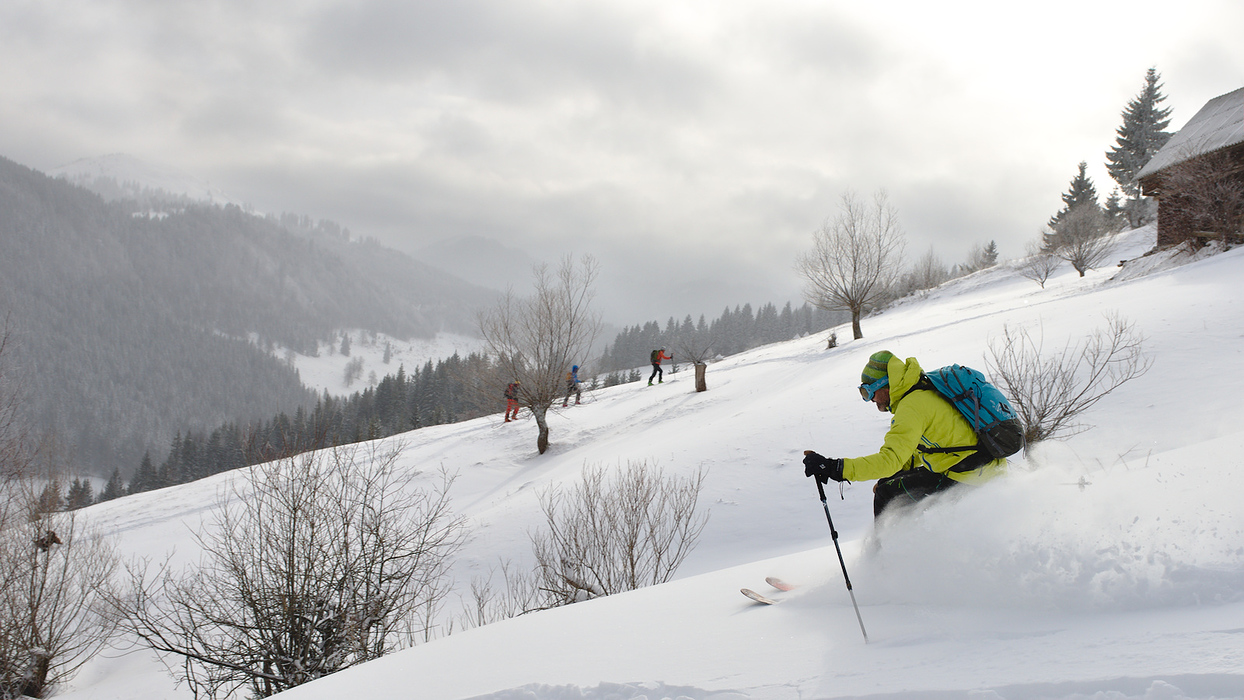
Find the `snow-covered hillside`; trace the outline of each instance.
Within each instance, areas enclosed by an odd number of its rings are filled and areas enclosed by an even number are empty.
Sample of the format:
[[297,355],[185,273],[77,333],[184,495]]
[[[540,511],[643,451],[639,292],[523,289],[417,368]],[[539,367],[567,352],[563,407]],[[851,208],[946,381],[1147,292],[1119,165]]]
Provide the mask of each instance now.
[[[484,345],[481,339],[458,334],[441,332],[429,339],[397,339],[381,333],[370,333],[354,329],[340,332],[350,337],[349,355],[341,354],[341,341],[330,344],[321,342],[315,356],[304,355],[282,347],[275,347],[273,353],[297,369],[303,384],[321,394],[326,391],[332,396],[346,396],[374,385],[387,375],[395,374],[401,366],[408,374],[430,362],[435,366],[438,362],[457,354],[464,357],[473,352],[483,352]],[[353,362],[358,364],[357,378],[347,378],[347,368]]]
[[[1042,289],[1006,265],[975,274],[863,321],[866,338],[826,350],[823,335],[762,347],[710,366],[707,392],[695,394],[689,371],[677,373],[656,387],[631,384],[599,391],[552,418],[552,449],[538,456],[533,422],[505,424],[496,416],[404,434],[403,463],[432,479],[440,466],[459,474],[453,501],[475,529],[455,571],[460,587],[502,558],[529,562],[528,529],[540,521],[536,495],[547,486],[576,480],[584,466],[643,460],[677,472],[709,470],[702,501],[712,513],[698,548],[672,583],[513,619],[442,638],[286,692],[294,700],[421,698],[555,699],[656,698],[874,698],[890,700],[1089,698],[1103,700],[1244,698],[1244,476],[1239,449],[1244,442],[1244,375],[1233,369],[1244,355],[1244,302],[1239,297],[1244,248],[1190,262],[1146,257],[1147,275],[1112,281],[1114,267],[1080,276],[1064,267]],[[888,421],[854,390],[867,355],[884,348],[932,367],[958,362],[984,368],[987,345],[1008,326],[1026,328],[1054,351],[1102,326],[1111,312],[1131,321],[1144,333],[1153,368],[1099,402],[1084,418],[1094,428],[1062,442],[1044,442],[1013,463],[1009,477],[943,500],[884,529],[878,550],[861,546],[873,532],[870,483],[849,484],[829,500],[870,642],[863,643],[813,483],[802,475],[801,452],[809,447],[831,456],[859,456],[877,449]],[[232,475],[101,504],[85,511],[91,520],[114,534],[126,555],[194,557],[190,535]],[[184,698],[148,652],[113,652],[87,666],[63,696],[69,698]],[[737,593],[740,586],[764,590],[768,574],[799,583],[776,607],[753,604]],[[1153,245],[1152,228],[1122,235],[1116,258],[1133,258]]]

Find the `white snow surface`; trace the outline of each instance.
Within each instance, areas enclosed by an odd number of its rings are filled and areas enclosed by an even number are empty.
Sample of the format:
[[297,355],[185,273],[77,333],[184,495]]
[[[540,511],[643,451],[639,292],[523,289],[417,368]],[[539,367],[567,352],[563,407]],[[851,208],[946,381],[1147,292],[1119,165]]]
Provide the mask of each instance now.
[[[646,460],[678,474],[705,467],[709,474],[701,502],[712,514],[698,547],[671,583],[519,617],[442,637],[285,692],[290,700],[421,698],[509,700],[741,699],[1030,700],[1157,700],[1244,698],[1244,400],[1244,301],[1240,300],[1244,247],[1211,256],[1143,258],[1147,274],[1113,281],[1116,266],[1079,275],[1064,267],[1042,289],[1006,264],[969,276],[864,320],[865,338],[825,350],[825,334],[754,349],[711,365],[707,392],[695,393],[689,372],[668,375],[664,385],[631,384],[602,390],[552,417],[552,448],[538,456],[531,419],[504,425],[500,415],[405,433],[403,463],[432,480],[441,466],[458,474],[453,501],[475,532],[455,568],[460,590],[501,558],[529,563],[528,529],[541,522],[536,495],[545,487],[577,481],[583,467]],[[1152,369],[1102,400],[1084,416],[1085,433],[1035,446],[1001,480],[927,502],[927,508],[874,530],[869,482],[828,489],[828,502],[869,642],[861,633],[814,483],[802,475],[803,449],[833,456],[867,455],[879,446],[889,418],[860,401],[854,386],[869,354],[884,348],[933,368],[956,362],[984,369],[987,346],[1008,325],[1039,333],[1050,351],[1102,327],[1107,312],[1132,320],[1145,335]],[[84,513],[113,535],[126,556],[195,558],[191,533],[214,506],[215,496],[235,475],[227,475],[101,504]],[[119,648],[94,661],[62,693],[63,699],[187,698],[148,651]],[[1117,258],[1136,257],[1154,244],[1150,227],[1120,236]],[[746,586],[781,600],[775,606],[756,605],[738,593]],[[766,587],[770,574],[799,584],[787,594]]]

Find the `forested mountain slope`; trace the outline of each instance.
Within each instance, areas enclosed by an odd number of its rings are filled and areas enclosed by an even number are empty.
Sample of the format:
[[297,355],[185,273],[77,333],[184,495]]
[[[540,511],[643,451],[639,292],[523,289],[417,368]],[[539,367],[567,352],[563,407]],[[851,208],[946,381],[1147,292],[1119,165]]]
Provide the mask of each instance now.
[[148,447],[164,448],[177,431],[269,416],[314,401],[293,370],[264,350],[272,343],[309,351],[338,328],[360,328],[402,337],[429,337],[440,330],[468,331],[473,309],[493,294],[371,242],[352,242],[332,227],[315,226],[304,219],[263,219],[233,206],[184,205],[159,213],[127,201],[107,202],[88,191],[0,158],[0,314],[6,315],[14,341],[11,361],[16,361],[31,410],[72,449],[78,466],[104,475],[115,466],[130,470]]

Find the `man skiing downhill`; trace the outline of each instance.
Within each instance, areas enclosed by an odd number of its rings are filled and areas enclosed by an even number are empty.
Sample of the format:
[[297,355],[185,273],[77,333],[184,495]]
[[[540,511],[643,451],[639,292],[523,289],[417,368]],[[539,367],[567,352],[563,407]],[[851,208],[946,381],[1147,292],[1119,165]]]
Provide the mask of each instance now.
[[954,406],[934,390],[918,386],[924,373],[915,358],[900,360],[888,351],[879,351],[871,356],[862,373],[859,389],[862,398],[875,404],[879,411],[893,413],[891,424],[878,453],[858,458],[826,458],[809,449],[804,456],[805,475],[821,482],[879,480],[874,487],[874,516],[878,517],[891,504],[909,504],[961,484],[980,484],[1006,471],[1006,458],[992,459],[988,454],[971,449],[955,452],[939,452],[921,450],[977,444],[977,436],[970,423]]

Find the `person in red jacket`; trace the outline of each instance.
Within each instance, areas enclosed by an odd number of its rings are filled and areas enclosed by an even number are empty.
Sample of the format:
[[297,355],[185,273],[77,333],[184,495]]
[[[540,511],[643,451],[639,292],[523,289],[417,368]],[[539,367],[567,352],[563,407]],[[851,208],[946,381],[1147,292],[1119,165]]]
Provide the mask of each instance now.
[[507,401],[507,406],[505,416],[505,422],[509,422],[517,419],[519,407],[518,396],[520,382],[514,381],[507,386],[505,390],[504,395]]
[[653,350],[651,354],[651,362],[653,367],[653,371],[648,381],[648,386],[651,386],[653,378],[658,378],[658,383],[663,383],[663,371],[659,363],[664,359],[673,360],[673,355],[665,355],[665,347],[658,350]]

